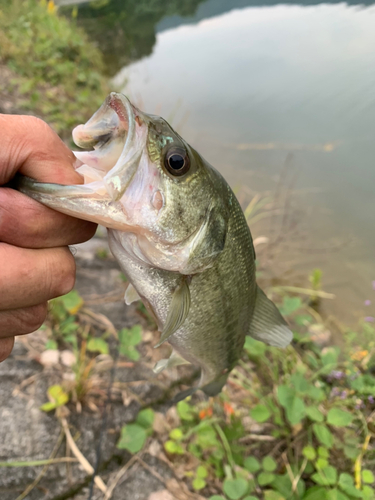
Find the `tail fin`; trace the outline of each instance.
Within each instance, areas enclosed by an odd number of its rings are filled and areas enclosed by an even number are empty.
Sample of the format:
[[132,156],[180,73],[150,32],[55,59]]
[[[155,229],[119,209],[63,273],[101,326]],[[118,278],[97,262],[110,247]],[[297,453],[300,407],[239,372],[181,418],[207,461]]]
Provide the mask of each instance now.
[[279,311],[275,305],[264,293],[258,286],[254,311],[248,335],[269,345],[279,347],[285,347],[293,340],[293,334]]

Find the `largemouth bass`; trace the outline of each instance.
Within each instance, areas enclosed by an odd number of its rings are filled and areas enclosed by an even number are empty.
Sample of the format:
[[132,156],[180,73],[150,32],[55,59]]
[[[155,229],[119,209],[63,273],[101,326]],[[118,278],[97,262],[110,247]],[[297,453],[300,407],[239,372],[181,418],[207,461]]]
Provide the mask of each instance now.
[[[141,112],[123,94],[111,93],[103,104],[87,123],[74,128],[73,139],[79,147],[92,150],[76,152],[77,170],[84,178],[84,185],[67,186],[40,183],[24,177],[20,190],[51,208],[70,215],[107,226],[110,249],[130,283],[125,295],[126,304],[140,298],[156,320],[161,335],[156,347],[167,341],[173,348],[170,358],[156,363],[155,372],[184,363],[192,363],[201,367],[201,379],[198,387],[211,396],[219,393],[240,356],[247,334],[272,346],[286,347],[293,336],[278,310],[257,285],[255,278],[255,254],[250,231],[238,201],[223,177],[211,166],[161,118]],[[186,396],[198,388],[193,388],[180,396]]]

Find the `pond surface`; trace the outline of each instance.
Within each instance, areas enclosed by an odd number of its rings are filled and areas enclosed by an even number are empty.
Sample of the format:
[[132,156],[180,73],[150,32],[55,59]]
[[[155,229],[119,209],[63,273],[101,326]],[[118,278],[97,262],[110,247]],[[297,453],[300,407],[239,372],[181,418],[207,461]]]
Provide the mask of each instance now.
[[[315,267],[323,269],[323,289],[337,295],[330,309],[346,320],[374,313],[363,305],[365,299],[375,298],[371,283],[375,276],[375,7],[342,3],[303,5],[288,4],[278,5],[251,5],[249,1],[210,0],[203,2],[182,2],[167,12],[133,17],[132,27],[134,34],[122,51],[119,41],[110,43],[115,32],[124,37],[119,26],[108,31],[98,15],[79,7],[79,17],[84,25],[90,15],[88,27],[92,34],[96,28],[106,42],[110,75],[114,75],[113,85],[124,92],[145,111],[162,115],[214,166],[223,174],[231,185],[249,193],[284,190],[285,205],[299,221],[299,237],[287,233],[273,273],[306,286],[306,275]],[[269,228],[265,222],[252,227],[253,237],[266,235]],[[104,11],[107,20],[113,4],[106,2]],[[100,13],[101,5],[97,3],[96,13]],[[120,69],[120,60],[127,64]],[[179,17],[179,12],[191,17]],[[124,19],[131,18],[128,10]]]

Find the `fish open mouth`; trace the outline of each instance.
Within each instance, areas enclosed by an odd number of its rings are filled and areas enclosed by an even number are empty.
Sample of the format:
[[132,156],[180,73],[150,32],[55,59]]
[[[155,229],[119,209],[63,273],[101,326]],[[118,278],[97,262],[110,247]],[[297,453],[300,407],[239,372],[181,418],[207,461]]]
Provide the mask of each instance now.
[[[142,150],[136,145],[136,130],[135,109],[124,95],[112,92],[102,105],[86,124],[77,126],[72,133],[74,142],[81,148],[93,148],[92,150],[74,152],[77,159],[75,169],[84,177],[84,184],[90,184],[90,188],[94,188],[97,192],[105,190],[110,196],[113,201],[117,201],[125,191],[136,170]],[[94,186],[98,183],[102,183],[102,188]]]
[[86,124],[77,126],[73,132],[73,139],[78,146],[86,149],[93,148],[88,151],[78,151],[74,153],[77,159],[75,167],[77,172],[83,176],[85,184],[73,185],[69,186],[49,183],[41,183],[27,177],[19,176],[17,183],[18,189],[31,197],[52,208],[69,215],[102,224],[110,228],[124,230],[129,230],[129,221],[119,201],[131,182],[138,168],[142,156],[147,135],[147,126],[142,119],[141,112],[134,107],[124,95],[117,93],[111,93],[102,105]]

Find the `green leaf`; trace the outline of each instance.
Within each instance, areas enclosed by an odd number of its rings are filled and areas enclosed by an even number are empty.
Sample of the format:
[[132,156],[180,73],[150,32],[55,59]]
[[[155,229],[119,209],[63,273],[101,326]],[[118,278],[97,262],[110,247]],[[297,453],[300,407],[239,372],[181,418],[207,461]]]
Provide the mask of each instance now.
[[324,391],[321,389],[312,385],[311,384],[308,390],[307,395],[311,398],[317,401],[323,401],[325,398],[326,397]]
[[[292,487],[292,483],[288,473],[283,474],[285,475],[277,475],[272,483],[272,487],[276,490],[282,495],[289,500]],[[302,498],[305,490],[305,485],[304,480],[300,479],[297,484],[297,488],[296,494],[297,492],[299,498]]]
[[332,433],[329,430],[325,425],[315,423],[317,424],[313,424],[313,431],[316,437],[320,443],[330,449],[333,445],[333,441],[334,441]]
[[48,388],[47,392],[52,402],[48,402],[44,404],[40,407],[41,410],[47,412],[57,408],[66,404],[69,400],[69,396],[63,389],[60,385],[53,385]]
[[248,485],[246,480],[242,478],[236,479],[226,479],[223,484],[224,493],[228,496],[230,500],[237,500],[241,498],[246,492],[248,488]]
[[291,405],[291,403],[295,395],[295,391],[291,388],[285,385],[280,385],[277,390],[277,397],[280,404],[285,408],[286,408]]
[[311,461],[315,460],[316,456],[316,452],[314,448],[311,446],[305,446],[302,451],[304,457]]
[[322,470],[322,471],[330,485],[332,485],[336,484],[337,480],[337,470],[336,468],[332,466],[329,466]]
[[313,321],[313,319],[311,315],[307,314],[301,314],[296,316],[295,316],[294,320],[297,325],[301,326],[305,326],[312,323]]
[[305,406],[303,400],[295,395],[295,389],[284,385],[278,386],[277,395],[280,404],[284,407],[286,411],[286,415],[289,421],[292,425],[296,425],[302,420],[305,415]]
[[307,407],[306,410],[306,414],[309,419],[313,421],[321,423],[324,419],[323,414],[315,407]]
[[129,329],[124,328],[119,331],[119,335],[120,345],[122,346],[133,347],[139,344],[142,340],[142,329],[140,325],[136,325]]
[[292,375],[291,379],[291,383],[296,392],[303,394],[307,393],[311,385],[306,379],[304,375],[300,373],[296,373]]
[[138,361],[138,360],[140,357],[140,355],[138,351],[132,346],[128,346],[120,345],[119,350],[120,354],[121,354],[127,357],[133,361]]
[[267,348],[267,346],[262,342],[258,341],[254,339],[249,336],[246,336],[245,341],[244,348],[248,354],[248,355],[252,357],[256,357],[263,356]]
[[375,497],[375,492],[373,488],[367,485],[364,485],[362,491],[363,495],[363,499],[368,500],[373,500]]
[[[267,500],[285,500],[285,497],[283,496],[279,493],[273,490],[265,490],[264,493],[264,499]],[[251,497],[254,498],[256,497]]]
[[371,484],[375,482],[375,480],[373,472],[370,470],[366,469],[362,471],[362,481],[365,483]]
[[218,495],[214,495],[212,496],[207,500],[225,500],[224,497]]
[[303,497],[303,500],[327,500],[327,492],[325,488],[320,486],[315,486],[313,487],[308,489]]
[[362,492],[359,490],[354,486],[344,486],[340,484],[340,488],[348,495],[352,497],[358,498],[362,498]]
[[196,472],[196,476],[201,478],[204,479],[208,476],[208,474],[207,470],[204,466],[200,465],[200,467],[199,465]]
[[90,338],[87,344],[87,350],[91,352],[99,352],[102,354],[108,354],[109,350],[107,342],[104,340],[105,339],[92,337],[93,338]]
[[327,420],[328,424],[338,427],[345,427],[351,424],[353,420],[353,416],[349,413],[338,408],[334,408],[330,409],[327,415]]
[[141,426],[137,424],[129,424],[122,427],[120,439],[117,445],[117,448],[122,449],[127,449],[131,453],[136,453],[142,449],[146,440],[147,435],[145,429]]
[[271,413],[267,406],[266,406],[262,404],[257,404],[250,412],[250,416],[256,421],[260,423],[262,423],[269,419],[271,415]]
[[189,421],[193,421],[195,417],[194,414],[194,409],[185,401],[180,401],[177,405],[177,411],[179,416],[182,420]]
[[357,498],[361,498],[362,494],[360,490],[356,489],[354,485],[354,480],[352,476],[350,474],[346,473],[341,473],[339,477],[339,479],[338,483],[341,489],[350,496]]
[[181,455],[185,453],[184,449],[178,442],[170,440],[168,440],[164,443],[164,447],[167,452],[171,454],[179,454]]
[[275,476],[273,473],[269,472],[262,472],[257,476],[257,480],[260,486],[263,486],[269,484],[273,482],[275,478]]
[[60,298],[65,308],[70,314],[75,315],[80,310],[84,303],[83,299],[82,298],[76,290],[72,290],[72,291]]
[[332,500],[349,500],[349,499],[346,495],[336,488],[335,488],[328,490],[326,494],[327,494],[327,499]]
[[48,350],[56,350],[58,349],[58,345],[56,341],[52,339],[47,340],[47,341],[45,345],[45,349]]
[[169,433],[169,437],[174,440],[178,441],[182,439],[184,435],[181,429],[179,428],[175,428]]
[[287,316],[291,314],[301,308],[302,304],[301,298],[297,297],[291,297],[285,296],[287,297],[284,297],[282,306],[279,308],[282,315]]
[[315,465],[316,469],[320,469],[319,470],[326,468],[329,464],[328,460],[324,458],[320,457],[316,460]]
[[344,445],[344,453],[346,457],[352,460],[355,460],[359,453],[358,449],[357,448],[352,446],[348,446]]
[[193,480],[192,484],[193,488],[198,491],[202,489],[206,486],[206,482],[203,478],[197,477]]
[[244,462],[244,465],[245,469],[252,473],[257,472],[261,467],[259,461],[254,457],[247,457]]
[[343,489],[349,486],[349,487],[354,486],[354,482],[353,478],[350,474],[346,473],[341,473],[339,477],[339,479],[338,483]]
[[277,464],[275,460],[272,457],[268,456],[263,459],[262,464],[263,469],[268,472],[273,472],[277,468]]
[[325,348],[322,353],[321,355],[321,359],[323,363],[324,366],[328,366],[332,367],[337,364],[340,351],[340,349],[335,347],[331,347],[329,348]]
[[319,446],[318,449],[318,453],[319,457],[321,457],[327,459],[329,458],[329,450],[326,448],[322,446]]
[[292,425],[296,425],[297,424],[304,418],[305,414],[305,407],[304,403],[302,399],[296,396],[292,399],[290,406],[286,407],[286,414],[289,421]]
[[146,409],[140,411],[137,416],[136,421],[138,424],[147,429],[151,427],[152,427],[154,420],[155,415],[154,411],[150,408],[146,408]]
[[254,496],[250,495],[247,496],[242,499],[245,500],[258,500],[258,498]]
[[47,412],[51,411],[52,410],[57,408],[58,406],[56,402],[47,402],[40,406],[40,410]]

